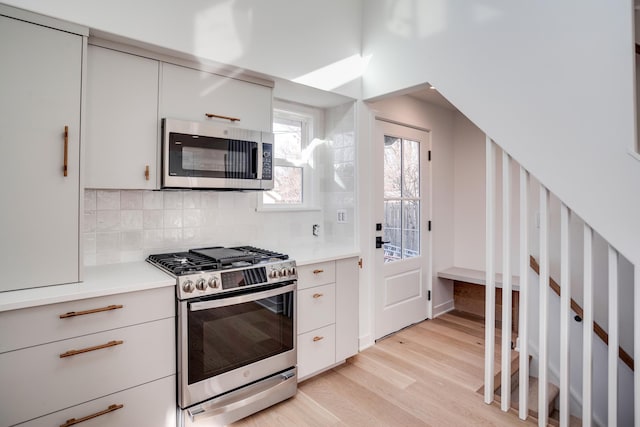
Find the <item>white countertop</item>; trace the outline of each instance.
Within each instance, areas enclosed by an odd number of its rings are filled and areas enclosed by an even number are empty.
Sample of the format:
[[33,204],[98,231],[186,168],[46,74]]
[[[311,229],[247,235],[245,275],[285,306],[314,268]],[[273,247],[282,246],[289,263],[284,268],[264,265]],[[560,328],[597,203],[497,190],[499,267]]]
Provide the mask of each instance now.
[[317,244],[319,245],[299,246],[294,246],[282,249],[283,252],[289,255],[290,259],[295,260],[298,266],[353,257],[360,256],[360,252],[359,249],[352,247],[346,247],[342,245],[328,244]]
[[84,281],[79,283],[66,284],[0,293],[0,312],[17,309],[75,300],[136,291],[146,290],[160,287],[175,286],[177,280],[155,267],[144,261],[136,262],[84,267]]
[[[43,287],[0,293],[0,312],[24,308],[115,294],[138,291],[169,286],[175,286],[176,279],[144,261],[138,262],[124,263],[85,267],[83,282]],[[329,244],[320,245],[292,247],[285,251],[299,265],[304,265],[353,257],[360,255],[359,249]]]

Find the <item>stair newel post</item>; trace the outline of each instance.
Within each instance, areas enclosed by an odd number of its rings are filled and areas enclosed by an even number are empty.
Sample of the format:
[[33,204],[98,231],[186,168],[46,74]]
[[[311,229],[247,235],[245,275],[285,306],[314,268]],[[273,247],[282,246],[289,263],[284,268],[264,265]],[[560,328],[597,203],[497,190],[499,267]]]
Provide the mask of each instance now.
[[486,267],[485,322],[485,376],[484,399],[485,403],[489,404],[493,403],[494,385],[495,330],[495,273],[494,269],[495,227],[495,168],[496,164],[495,157],[496,153],[495,144],[487,135],[486,140],[486,253]]
[[617,420],[618,385],[618,369],[619,335],[618,313],[619,299],[618,260],[618,254],[616,250],[609,245],[608,248],[608,285],[609,289],[608,306],[609,317],[608,368],[608,426],[614,426],[618,425]]
[[583,425],[588,426],[592,425],[592,396],[593,334],[593,322],[594,318],[593,313],[593,264],[592,253],[593,231],[586,223],[584,226],[584,254],[583,297],[584,301],[583,314],[583,386],[582,409],[582,419]]
[[560,321],[561,335],[560,348],[560,376],[559,380],[560,384],[559,404],[560,408],[560,427],[569,427],[570,413],[569,403],[570,377],[570,322],[572,318],[571,311],[570,257],[570,238],[569,234],[570,212],[566,205],[562,202],[560,213],[560,263],[561,271],[560,284],[561,288],[560,303],[561,316]]
[[519,417],[523,420],[527,419],[528,415],[528,400],[527,398],[529,386],[529,349],[528,345],[529,333],[528,316],[529,294],[529,283],[528,279],[529,263],[529,229],[528,206],[529,173],[521,165],[520,167],[520,239],[520,278],[519,287],[520,291],[519,306],[519,349],[520,353],[519,358]]
[[511,405],[511,362],[512,298],[511,252],[511,182],[510,167],[511,161],[509,156],[503,149],[502,154],[502,265],[503,274],[502,297],[502,329],[501,352],[501,407],[502,411],[508,411]]
[[548,421],[548,411],[547,402],[548,392],[547,388],[548,378],[547,372],[548,368],[548,326],[549,304],[549,245],[548,240],[549,218],[548,205],[549,207],[549,190],[540,184],[540,233],[539,237],[540,245],[540,255],[539,316],[539,355],[538,420],[539,426],[546,426]]

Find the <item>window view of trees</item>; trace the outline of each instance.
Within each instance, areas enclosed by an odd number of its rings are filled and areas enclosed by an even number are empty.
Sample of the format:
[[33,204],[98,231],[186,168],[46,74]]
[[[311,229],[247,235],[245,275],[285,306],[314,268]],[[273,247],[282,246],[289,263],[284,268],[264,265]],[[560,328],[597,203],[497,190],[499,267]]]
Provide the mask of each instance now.
[[273,127],[274,133],[274,189],[263,194],[263,204],[303,204],[303,168],[294,164],[301,161],[303,149],[305,144],[304,137],[304,122],[300,120],[293,120],[275,115]]
[[418,142],[385,135],[384,161],[384,240],[389,242],[384,245],[384,255],[385,263],[413,257],[420,255],[420,147]]

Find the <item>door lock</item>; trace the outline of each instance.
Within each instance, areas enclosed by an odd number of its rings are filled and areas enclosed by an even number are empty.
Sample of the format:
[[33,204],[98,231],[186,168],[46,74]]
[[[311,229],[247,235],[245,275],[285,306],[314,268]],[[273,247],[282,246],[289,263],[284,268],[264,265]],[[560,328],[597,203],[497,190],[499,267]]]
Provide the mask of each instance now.
[[388,241],[383,241],[381,236],[376,236],[376,238],[375,242],[376,248],[382,248],[382,245],[387,243],[391,243]]

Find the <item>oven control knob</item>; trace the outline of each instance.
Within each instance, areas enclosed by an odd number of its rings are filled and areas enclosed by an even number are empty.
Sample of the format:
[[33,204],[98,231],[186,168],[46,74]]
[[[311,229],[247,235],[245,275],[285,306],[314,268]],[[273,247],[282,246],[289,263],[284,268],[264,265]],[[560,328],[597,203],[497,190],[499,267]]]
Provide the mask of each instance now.
[[275,270],[271,270],[269,274],[269,277],[274,279],[278,277],[278,271]]
[[289,270],[289,275],[294,276],[297,274],[297,271],[295,267],[291,267]]
[[192,281],[190,280],[188,280],[184,282],[182,286],[183,291],[187,293],[190,293],[194,291],[194,285]]
[[203,278],[199,278],[201,279],[198,279],[195,285],[195,286],[198,290],[203,291],[207,288],[207,285],[204,279]]
[[288,276],[289,273],[287,268],[282,268],[280,271],[280,277],[284,277]]
[[217,279],[214,277],[213,277],[209,280],[208,285],[209,283],[209,287],[214,288],[214,289],[219,287],[219,283]]

